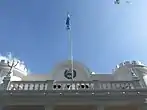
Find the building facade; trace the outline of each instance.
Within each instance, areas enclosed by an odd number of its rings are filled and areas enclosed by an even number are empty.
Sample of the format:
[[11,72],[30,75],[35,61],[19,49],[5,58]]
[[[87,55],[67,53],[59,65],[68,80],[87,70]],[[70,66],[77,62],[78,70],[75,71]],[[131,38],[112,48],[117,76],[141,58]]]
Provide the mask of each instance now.
[[126,61],[121,63],[113,70],[111,74],[101,74],[92,72],[89,68],[79,62],[75,61],[73,63],[73,71],[70,70],[71,64],[69,60],[62,62],[57,65],[53,69],[50,74],[28,74],[28,71],[25,66],[21,61],[7,58],[8,57],[0,57],[0,82],[1,80],[0,87],[0,110],[18,110],[22,109],[27,110],[83,110],[147,110],[146,103],[147,90],[146,81],[145,77],[147,72],[147,66],[143,64],[138,61]]

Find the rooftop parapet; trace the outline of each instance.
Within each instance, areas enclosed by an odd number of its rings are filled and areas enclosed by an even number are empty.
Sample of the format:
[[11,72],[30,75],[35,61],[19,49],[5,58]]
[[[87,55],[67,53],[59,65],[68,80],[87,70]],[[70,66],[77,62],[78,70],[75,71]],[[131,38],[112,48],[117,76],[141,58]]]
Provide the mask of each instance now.
[[15,63],[13,64],[18,63],[15,67],[14,69],[18,69],[17,70],[24,73],[25,74],[29,73],[28,72],[28,71],[23,61],[21,61],[16,58],[12,58],[10,54],[6,56],[4,56],[0,55],[0,65],[3,66],[7,66],[9,65],[7,64],[12,65],[13,61]]
[[116,65],[115,69],[113,69],[113,73],[114,72],[118,69],[124,67],[137,67],[135,66],[141,67],[145,67],[145,65],[139,61],[133,61],[135,60],[131,61],[126,61],[119,63],[121,64]]

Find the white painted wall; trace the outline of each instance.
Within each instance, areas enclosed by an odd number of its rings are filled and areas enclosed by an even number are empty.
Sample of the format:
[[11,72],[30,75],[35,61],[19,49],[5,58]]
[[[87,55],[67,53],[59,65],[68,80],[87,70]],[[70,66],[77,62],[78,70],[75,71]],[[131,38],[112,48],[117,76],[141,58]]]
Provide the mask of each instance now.
[[128,69],[129,68],[123,67],[119,68],[113,73],[114,77],[114,80],[123,81],[128,81],[132,80],[132,78],[131,74]]

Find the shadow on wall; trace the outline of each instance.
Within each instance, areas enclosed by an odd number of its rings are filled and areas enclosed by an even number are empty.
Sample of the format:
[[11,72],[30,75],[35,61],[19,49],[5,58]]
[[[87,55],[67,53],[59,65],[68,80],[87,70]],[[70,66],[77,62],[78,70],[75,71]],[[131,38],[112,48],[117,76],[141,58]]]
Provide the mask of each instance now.
[[146,86],[147,84],[147,76],[146,74],[143,78],[145,82]]
[[2,109],[5,110],[45,110],[44,106],[36,106],[38,105],[34,106],[29,106],[25,105],[27,106],[7,106]]

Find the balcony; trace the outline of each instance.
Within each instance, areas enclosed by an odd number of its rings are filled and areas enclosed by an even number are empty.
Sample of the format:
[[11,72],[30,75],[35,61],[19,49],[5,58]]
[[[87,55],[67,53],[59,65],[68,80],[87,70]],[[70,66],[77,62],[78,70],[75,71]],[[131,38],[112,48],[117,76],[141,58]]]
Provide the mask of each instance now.
[[0,95],[1,99],[5,99],[4,103],[8,104],[11,103],[12,105],[16,105],[16,101],[18,105],[28,104],[28,105],[32,104],[36,104],[41,105],[39,104],[52,103],[65,104],[65,103],[70,105],[75,104],[75,105],[80,103],[81,104],[85,105],[86,104],[93,104],[95,100],[95,103],[98,103],[98,101],[104,101],[109,104],[112,100],[114,102],[127,103],[136,101],[138,104],[138,100],[140,102],[144,101],[144,99],[147,95],[147,88],[143,88],[139,83],[139,80],[129,81],[57,81],[49,80],[47,81],[13,81],[8,84],[7,88],[3,89],[0,90]]
[[139,84],[139,82],[138,80],[130,81],[56,81],[49,80],[47,81],[14,81],[10,82],[7,88],[7,91],[58,91],[62,90],[67,91],[86,91],[103,90],[131,90],[144,88]]

